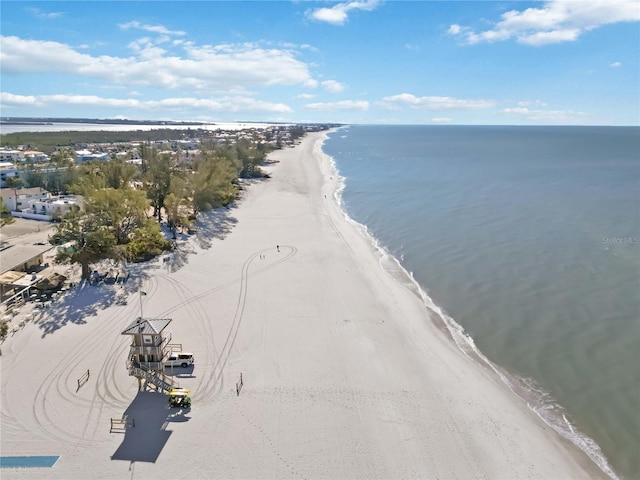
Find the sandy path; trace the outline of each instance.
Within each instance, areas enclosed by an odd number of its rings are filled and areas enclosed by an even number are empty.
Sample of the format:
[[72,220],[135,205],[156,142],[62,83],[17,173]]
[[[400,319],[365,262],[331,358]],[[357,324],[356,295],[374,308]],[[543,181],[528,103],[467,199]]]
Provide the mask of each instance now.
[[[2,345],[1,455],[62,455],[55,467],[48,469],[2,469],[2,479],[169,478],[587,478],[599,472],[547,427],[489,372],[465,357],[432,321],[418,297],[381,270],[379,255],[353,225],[344,218],[333,199],[337,180],[328,160],[318,153],[322,134],[309,134],[299,146],[273,153],[272,179],[248,187],[239,207],[213,217],[200,231],[202,248],[194,241],[190,255],[177,255],[168,263],[152,262],[121,291],[109,286],[81,288],[57,303],[45,336],[42,324],[30,324]],[[196,368],[174,370],[181,385],[193,390],[193,409],[180,413],[166,408],[166,396],[150,392],[137,393],[136,381],[126,373],[127,338],[119,334],[140,312],[139,284],[147,293],[142,304],[145,317],[170,317],[173,340],[195,354]],[[127,413],[137,424],[125,434],[109,433],[109,419]],[[90,380],[78,389],[76,380],[89,368]],[[128,304],[107,304],[128,292]],[[236,382],[242,372],[244,385],[238,396]],[[224,233],[225,239],[212,238],[213,233]]]

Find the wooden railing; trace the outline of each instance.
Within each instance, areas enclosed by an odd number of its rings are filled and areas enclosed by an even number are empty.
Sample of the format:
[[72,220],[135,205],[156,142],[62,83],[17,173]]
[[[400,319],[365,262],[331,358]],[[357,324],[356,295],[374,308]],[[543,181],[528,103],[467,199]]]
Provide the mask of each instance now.
[[171,346],[170,342],[172,338],[171,332],[168,332],[168,335],[163,338],[157,345],[143,345],[141,346],[132,344],[130,347],[130,355],[136,355],[145,354],[143,355],[162,354],[164,357],[164,354],[171,351]]
[[141,365],[140,367],[131,367],[129,374],[145,380],[159,389],[165,391],[167,391],[177,386],[175,383],[173,378],[164,374],[164,373],[157,370],[151,370],[147,369]]

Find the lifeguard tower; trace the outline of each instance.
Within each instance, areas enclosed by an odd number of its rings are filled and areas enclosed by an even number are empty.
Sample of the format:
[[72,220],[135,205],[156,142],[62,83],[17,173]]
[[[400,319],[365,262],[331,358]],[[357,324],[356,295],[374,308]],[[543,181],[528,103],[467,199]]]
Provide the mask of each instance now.
[[123,331],[121,335],[130,335],[132,339],[127,363],[127,367],[130,376],[135,376],[138,380],[138,387],[140,391],[147,386],[153,386],[158,390],[166,392],[177,386],[172,377],[164,375],[164,362],[173,350],[182,350],[180,345],[170,343],[172,338],[171,332],[165,330],[173,319],[153,319],[138,317]]

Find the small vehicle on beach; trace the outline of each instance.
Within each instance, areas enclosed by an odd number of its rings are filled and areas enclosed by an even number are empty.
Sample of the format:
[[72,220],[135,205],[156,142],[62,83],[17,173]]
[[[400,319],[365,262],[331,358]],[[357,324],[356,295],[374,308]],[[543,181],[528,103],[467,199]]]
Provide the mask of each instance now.
[[167,359],[164,363],[165,367],[172,367],[179,366],[185,368],[194,364],[194,357],[192,353],[186,352],[171,352]]
[[166,395],[169,395],[169,407],[172,408],[178,407],[185,408],[191,408],[191,399],[189,396],[190,390],[182,388],[174,388],[168,391]]

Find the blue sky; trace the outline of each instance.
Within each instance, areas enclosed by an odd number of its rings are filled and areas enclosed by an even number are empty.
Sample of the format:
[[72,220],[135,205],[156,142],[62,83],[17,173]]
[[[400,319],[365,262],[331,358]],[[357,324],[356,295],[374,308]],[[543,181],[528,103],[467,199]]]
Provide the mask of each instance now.
[[280,1],[141,1],[114,1],[40,2],[1,0],[0,5],[1,116],[19,116],[238,121],[433,124],[503,124],[640,125],[640,0],[460,1],[385,1],[363,0],[348,2]]

